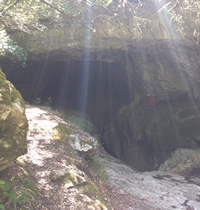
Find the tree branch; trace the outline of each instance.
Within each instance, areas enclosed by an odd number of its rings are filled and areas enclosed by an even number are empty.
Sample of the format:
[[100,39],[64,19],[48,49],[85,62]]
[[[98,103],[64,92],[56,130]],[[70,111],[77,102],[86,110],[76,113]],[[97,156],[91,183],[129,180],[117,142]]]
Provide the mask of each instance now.
[[12,8],[14,6],[20,1],[22,0],[16,0],[14,3],[9,6],[7,7],[9,8],[4,9],[3,12],[5,12]]
[[[40,0],[40,2],[41,2],[58,11],[65,16],[69,17],[70,18],[72,17],[70,16],[66,13],[64,13],[66,12],[58,8],[54,5],[53,5],[48,2],[44,0]],[[76,19],[77,22],[81,25],[85,26],[86,27],[91,31],[92,31],[92,28],[86,24],[81,21],[80,19]]]

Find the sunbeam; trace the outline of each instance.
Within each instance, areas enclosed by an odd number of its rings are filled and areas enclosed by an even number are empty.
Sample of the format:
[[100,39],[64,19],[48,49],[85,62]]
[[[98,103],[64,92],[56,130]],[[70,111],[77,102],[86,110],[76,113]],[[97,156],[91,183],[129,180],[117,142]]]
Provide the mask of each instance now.
[[79,107],[80,113],[82,113],[86,112],[88,96],[88,87],[90,68],[90,43],[91,33],[90,26],[92,19],[92,0],[90,3],[88,0],[87,4],[86,23],[85,34],[84,39],[84,48],[82,64],[81,69],[81,75],[80,88]]
[[[179,73],[180,79],[184,85],[190,101],[194,106],[196,100],[200,96],[196,95],[196,88],[198,88],[193,83],[193,89],[191,86],[192,81],[190,82],[189,80],[192,80],[192,74],[191,67],[192,66],[190,62],[191,62],[188,56],[187,55],[187,50],[184,45],[184,40],[181,41],[180,33],[182,33],[177,30],[176,22],[175,24],[173,20],[176,13],[173,11],[176,6],[176,2],[174,5],[172,2],[161,1],[157,2],[155,0],[155,6],[157,9],[157,14],[162,27],[165,32],[166,32],[168,39],[170,39],[171,48],[174,49],[174,52],[171,52],[171,57],[175,64],[175,66],[176,70],[180,72]],[[199,111],[196,107],[196,113],[199,114]],[[187,2],[182,2],[187,4]],[[191,77],[191,78],[191,79],[188,78]]]

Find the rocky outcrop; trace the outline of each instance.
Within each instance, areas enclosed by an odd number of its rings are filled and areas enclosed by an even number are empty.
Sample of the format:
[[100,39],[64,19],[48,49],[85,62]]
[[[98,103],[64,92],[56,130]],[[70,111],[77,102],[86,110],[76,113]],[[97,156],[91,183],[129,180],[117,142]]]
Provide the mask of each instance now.
[[97,152],[99,148],[99,145],[97,139],[96,139],[87,133],[83,131],[80,132],[80,128],[79,128],[72,124],[70,129],[68,126],[67,128],[66,124],[59,123],[54,129],[53,136],[54,139],[66,139],[74,150],[80,154],[83,158],[88,159],[95,155]]
[[26,137],[27,133],[28,125],[25,114],[25,107],[24,102],[20,94],[10,82],[6,80],[5,76],[0,69],[0,171],[8,167],[11,162],[18,157],[26,153],[27,149]]
[[82,156],[86,159],[90,158],[96,154],[98,150],[98,144],[97,140],[93,137],[89,135],[86,133],[83,135],[79,133],[80,134],[75,133],[77,134],[71,134],[70,136],[71,138],[69,142],[70,144],[73,148],[76,151]]
[[104,136],[104,143],[108,151],[115,155],[130,165],[142,171],[155,169],[162,163],[178,148],[197,148],[200,144],[200,115],[199,113],[200,107],[199,103],[195,104],[191,103],[188,99],[179,101],[166,103],[162,102],[151,106],[147,106],[141,103],[136,105],[133,104],[125,107],[120,110],[112,124],[108,128]]
[[199,174],[200,170],[200,149],[198,148],[194,148],[196,149],[179,149],[175,150],[175,151],[170,158],[165,161],[159,168],[160,171],[164,171],[172,173],[176,173],[184,175],[197,174]]

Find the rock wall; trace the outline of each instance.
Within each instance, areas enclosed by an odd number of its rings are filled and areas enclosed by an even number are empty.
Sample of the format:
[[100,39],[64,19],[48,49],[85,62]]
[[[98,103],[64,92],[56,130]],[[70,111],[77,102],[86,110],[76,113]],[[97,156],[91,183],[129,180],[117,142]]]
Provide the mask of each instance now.
[[132,65],[126,65],[126,70],[129,74],[129,79],[134,95],[134,99],[131,104],[120,109],[115,116],[115,118],[111,124],[107,126],[103,139],[104,144],[107,150],[130,165],[142,171],[147,170],[154,170],[162,163],[178,148],[190,148],[199,147],[199,135],[200,137],[199,116],[200,82],[198,48],[191,48],[191,46],[187,48],[182,43],[178,42],[169,44],[160,42],[150,46],[145,45],[141,51],[133,51],[133,48],[129,50],[129,57],[132,58]]
[[28,126],[27,120],[25,114],[25,105],[23,100],[20,94],[10,82],[6,80],[5,76],[0,69],[0,171],[4,169],[9,166],[9,165],[13,160],[27,152],[27,147],[26,138]]
[[[188,148],[198,146],[196,140],[197,136],[193,137],[191,133],[185,134],[187,141],[180,133],[187,127],[192,130],[198,130],[198,125],[199,119],[192,120],[183,125],[181,121],[186,119],[184,118],[175,117],[179,109],[183,112],[191,108],[192,112],[199,109],[200,89],[200,77],[199,70],[200,62],[199,57],[200,51],[199,46],[189,41],[183,40],[164,41],[140,40],[133,42],[129,40],[122,42],[115,46],[116,38],[107,46],[108,49],[98,47],[98,45],[92,45],[87,50],[89,58],[83,48],[71,48],[64,57],[64,51],[57,49],[56,53],[49,48],[45,50],[46,55],[45,59],[38,60],[40,53],[37,52],[35,57],[30,56],[28,65],[26,69],[17,69],[12,65],[5,71],[7,76],[19,89],[22,93],[22,95],[30,97],[33,92],[32,99],[36,97],[47,98],[51,95],[55,107],[60,103],[63,107],[70,105],[76,109],[80,109],[81,101],[84,98],[86,105],[84,111],[89,114],[98,131],[103,137],[103,142],[107,150],[124,161],[140,170],[151,170],[155,169],[170,156],[171,153],[178,148],[186,147]],[[147,95],[152,96],[155,100],[155,106],[145,106],[149,99]],[[160,139],[156,124],[159,124],[163,134]],[[175,121],[175,125],[180,128],[176,131],[174,127],[170,127]],[[173,137],[167,135],[172,129]],[[84,90],[82,84],[86,85]],[[153,138],[151,132],[155,134]],[[170,125],[166,124],[169,120]],[[7,63],[4,68],[8,67]]]
[[135,105],[133,104],[122,108],[117,114],[115,119],[107,129],[104,136],[104,142],[107,149],[109,151],[130,165],[142,171],[155,169],[168,158],[178,148],[197,148],[200,144],[200,103],[194,104],[188,99],[175,102],[158,103],[151,106],[147,106],[142,103]]

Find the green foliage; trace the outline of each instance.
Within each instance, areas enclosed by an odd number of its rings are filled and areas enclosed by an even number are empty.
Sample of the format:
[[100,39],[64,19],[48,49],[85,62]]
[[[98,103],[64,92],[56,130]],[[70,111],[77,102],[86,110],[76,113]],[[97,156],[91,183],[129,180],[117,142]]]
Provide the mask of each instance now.
[[96,0],[94,3],[94,4],[99,5],[105,7],[106,7],[113,2],[111,1],[113,0]]
[[99,189],[97,185],[93,183],[89,183],[91,184],[88,184],[84,186],[83,185],[83,189],[84,193],[89,194],[89,196],[91,196],[95,197],[101,201],[102,203],[107,204],[107,197],[104,191]]
[[47,100],[46,99],[43,103],[40,97],[36,97],[34,101],[33,100],[33,105],[40,106],[44,106],[51,107],[52,103],[53,102],[51,97],[48,97]]
[[[63,0],[51,1],[53,0],[32,0],[28,1],[20,0],[2,0],[0,6],[0,12],[1,18],[0,25],[0,29],[19,30],[29,32],[33,32],[37,30],[41,31],[48,27],[58,28],[63,27],[71,27],[79,29],[81,27],[90,29],[94,32],[101,28],[103,23],[107,27],[108,31],[113,31],[122,35],[124,34],[136,37],[141,37],[145,38],[146,34],[151,34],[150,31],[154,32],[155,28],[155,24],[157,24],[156,29],[163,32],[160,37],[166,36],[173,37],[173,34],[180,38],[187,37],[188,34],[199,42],[200,38],[200,1],[189,0],[157,1],[152,2],[147,0],[141,1],[123,1],[103,0],[85,1]],[[91,10],[90,20],[88,23],[88,11]]]
[[101,135],[99,134],[94,134],[93,137],[98,141],[99,145],[103,145],[103,143],[101,141]]
[[67,125],[60,123],[58,123],[58,125],[53,129],[57,130],[58,134],[58,135],[62,140],[62,138],[66,138],[66,137],[71,135],[72,133],[73,135],[73,130],[70,128],[65,126]]
[[26,67],[26,64],[27,56],[26,52],[24,52],[23,48],[17,45],[17,43],[11,39],[10,38],[7,34],[5,30],[0,30],[0,56],[9,56],[13,61],[17,61],[21,62],[22,66],[25,67]]
[[99,154],[94,155],[90,160],[89,158],[89,163],[88,161],[89,166],[92,170],[96,178],[102,181],[105,181],[107,176],[106,177],[105,167],[101,160],[100,159]]
[[21,178],[16,178],[16,182],[18,179],[19,185],[20,186],[12,186],[6,182],[2,180],[0,180],[0,196],[1,194],[0,203],[0,209],[4,210],[5,208],[6,210],[5,206],[9,206],[10,209],[18,209],[18,207],[21,209],[20,207],[28,203],[33,203],[37,202],[35,198],[36,194],[41,195],[38,190],[35,186],[33,182],[27,179]]
[[[55,2],[51,0],[32,0],[28,1],[20,0],[2,0],[0,6],[0,12],[1,18],[0,25],[0,29],[10,29],[7,31],[17,30],[34,33],[36,31],[48,28],[73,27],[73,29],[87,28],[93,32],[102,31],[109,34],[113,31],[116,36],[128,35],[134,38],[151,38],[155,36],[158,38],[192,38],[199,43],[200,39],[200,1],[189,0],[157,1],[152,2],[147,0],[141,1],[123,1],[103,0],[85,1],[63,0],[58,0]],[[20,59],[24,61],[24,57],[20,49],[14,54]]]
[[52,106],[52,102],[53,102],[51,97],[48,97],[47,100],[46,99],[43,103],[43,106],[51,107]]
[[[1,204],[0,203],[0,208],[1,210],[5,210],[5,206]],[[0,201],[1,203],[1,199]]]
[[74,116],[69,117],[68,120],[79,127],[80,128],[84,131],[90,134],[93,134],[94,132],[94,127],[91,122],[90,123],[87,119],[78,117],[73,115]]
[[33,102],[34,105],[38,106],[42,104],[41,98],[38,97],[37,96]]
[[106,204],[107,204],[107,200],[106,197],[107,197],[103,189],[103,185],[105,182],[107,178],[106,172],[105,171],[105,167],[101,160],[100,159],[98,154],[97,154],[88,160],[88,164],[92,172],[94,180],[95,178],[95,183],[89,183],[89,184],[84,186],[83,189],[85,193],[89,193],[89,195],[97,197],[100,201]]

